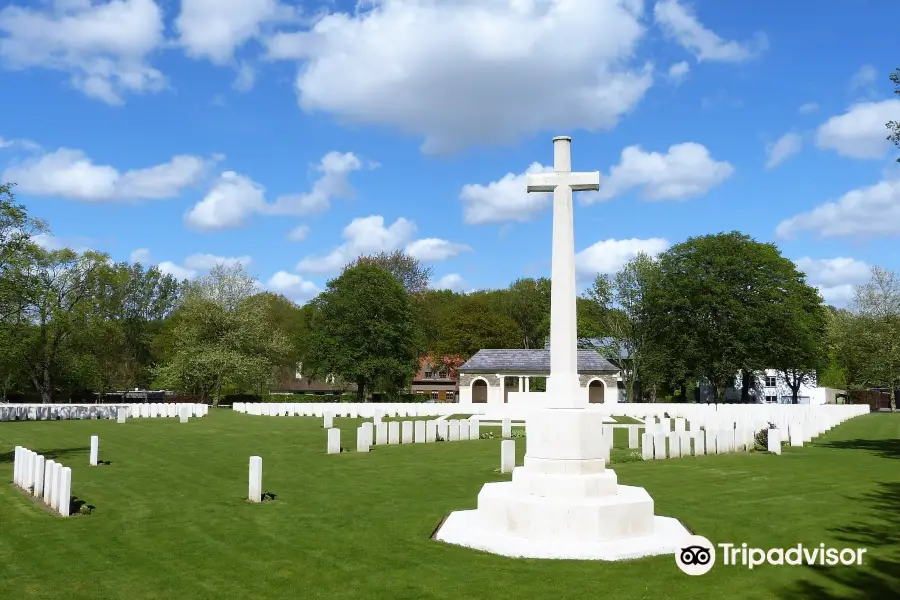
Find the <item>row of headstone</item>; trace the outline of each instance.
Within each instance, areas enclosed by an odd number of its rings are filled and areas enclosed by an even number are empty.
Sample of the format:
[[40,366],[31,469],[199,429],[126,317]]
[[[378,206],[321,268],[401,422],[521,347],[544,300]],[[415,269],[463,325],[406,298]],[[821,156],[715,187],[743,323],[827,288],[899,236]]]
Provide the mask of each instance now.
[[[473,417],[465,420],[432,420],[364,422],[357,429],[357,452],[368,452],[372,446],[421,443],[432,443],[438,441],[462,441],[480,438],[480,420]],[[340,429],[328,427],[327,453],[332,454],[340,453]]]
[[52,460],[45,460],[44,456],[21,446],[15,446],[13,482],[16,486],[39,499],[54,511],[63,516],[70,516],[72,475],[72,469]]
[[180,417],[183,423],[187,418],[205,416],[209,409],[208,405],[192,403],[142,403],[140,404],[119,404],[115,405],[95,404],[80,405],[74,404],[18,404],[0,405],[0,421],[31,421],[64,420],[116,419],[120,423],[126,422],[127,418],[173,418]]
[[327,411],[334,417],[365,418],[374,418],[379,421],[386,417],[439,417],[452,415],[459,411],[459,405],[455,403],[401,403],[397,404],[377,403],[341,403],[335,402],[301,403],[271,402],[273,403],[234,403],[231,408],[236,412],[259,416],[306,416],[323,417]]

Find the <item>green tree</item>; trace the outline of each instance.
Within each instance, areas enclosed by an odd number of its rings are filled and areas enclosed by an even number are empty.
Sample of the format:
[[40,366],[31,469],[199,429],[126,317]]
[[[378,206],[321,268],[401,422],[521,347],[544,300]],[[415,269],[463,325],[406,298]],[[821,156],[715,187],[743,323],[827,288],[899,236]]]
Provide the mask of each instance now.
[[255,286],[254,280],[239,264],[233,266],[217,265],[207,275],[185,285],[183,300],[168,332],[171,340],[166,362],[155,369],[156,379],[167,388],[193,391],[217,406],[226,390],[264,392],[273,379],[277,365],[283,365],[290,350],[286,335],[267,321],[264,303],[251,301]]
[[458,355],[467,359],[482,349],[514,348],[521,344],[519,325],[503,311],[499,310],[496,298],[490,293],[476,293],[458,297],[443,315],[438,327],[439,334],[433,350],[438,355]]
[[852,332],[856,339],[853,350],[862,355],[863,360],[859,361],[857,375],[861,383],[868,387],[885,387],[890,389],[892,411],[896,409],[896,390],[900,385],[900,276],[895,272],[878,267],[873,267],[869,282],[857,287],[853,304],[857,314]]
[[519,340],[515,347],[531,349],[543,348],[549,335],[550,323],[550,280],[546,278],[523,278],[517,280],[510,285],[505,295],[505,311],[508,317],[515,323],[519,333]]
[[803,280],[788,276],[784,282],[788,292],[783,300],[767,312],[776,335],[771,338],[768,365],[781,371],[791,391],[793,404],[797,404],[800,386],[809,383],[816,383],[816,376],[827,366],[828,320],[828,310],[822,303],[821,297],[815,289],[805,284]]
[[336,376],[357,385],[358,401],[363,402],[368,392],[375,390],[376,385],[389,392],[399,390],[406,386],[417,371],[422,348],[416,329],[416,317],[410,295],[398,279],[382,268],[363,262],[347,269],[338,277],[328,282],[326,290],[311,302],[307,349],[305,353],[304,368],[316,377]]
[[619,365],[626,388],[627,402],[634,402],[635,384],[643,372],[643,353],[648,335],[644,320],[644,296],[649,280],[655,273],[656,265],[653,259],[645,253],[640,253],[626,264],[613,278],[599,273],[585,295],[599,310],[601,325],[607,334],[605,347],[600,351],[613,357]]
[[32,248],[33,265],[18,275],[22,283],[22,304],[15,325],[21,333],[23,340],[23,358],[27,375],[44,404],[51,402],[56,382],[63,373],[63,366],[71,363],[77,344],[78,332],[85,327],[83,306],[91,302],[98,273],[108,260],[106,255],[93,252],[77,253],[68,249],[49,251]]
[[806,368],[801,359],[790,360],[791,353],[800,351],[800,335],[784,337],[783,327],[799,328],[800,314],[792,312],[800,302],[790,301],[793,294],[807,294],[807,284],[792,262],[782,256],[774,244],[762,244],[737,231],[692,238],[667,250],[659,256],[657,275],[651,278],[644,295],[645,319],[650,343],[666,356],[678,357],[677,377],[702,376],[714,384],[718,400],[724,400],[726,390],[741,370],[753,371],[772,366],[768,362],[778,359],[782,368]]
[[[888,140],[891,141],[900,148],[900,121],[892,120],[885,124],[889,131]],[[894,93],[900,96],[900,68],[898,68],[890,75],[890,79],[895,86]],[[900,163],[900,157],[896,160]]]
[[433,271],[431,267],[426,267],[417,259],[400,250],[396,250],[392,252],[381,252],[376,254],[360,256],[354,261],[346,266],[345,270],[363,264],[376,266],[390,273],[399,280],[406,290],[412,294],[418,294],[427,290]]
[[26,279],[35,260],[35,245],[33,241],[34,236],[46,231],[46,226],[43,222],[29,217],[26,209],[23,205],[16,203],[13,191],[14,184],[8,183],[0,185],[0,322],[6,323],[16,320],[21,310],[24,299],[23,294],[28,288]]

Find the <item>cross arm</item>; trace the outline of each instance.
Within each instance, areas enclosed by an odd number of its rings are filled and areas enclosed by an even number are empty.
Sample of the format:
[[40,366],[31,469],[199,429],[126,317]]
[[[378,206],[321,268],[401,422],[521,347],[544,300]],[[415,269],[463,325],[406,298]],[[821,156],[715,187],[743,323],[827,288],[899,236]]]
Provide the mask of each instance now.
[[600,178],[599,170],[594,172],[557,172],[530,174],[527,175],[527,192],[553,192],[558,185],[568,184],[573,191],[594,191],[599,190]]

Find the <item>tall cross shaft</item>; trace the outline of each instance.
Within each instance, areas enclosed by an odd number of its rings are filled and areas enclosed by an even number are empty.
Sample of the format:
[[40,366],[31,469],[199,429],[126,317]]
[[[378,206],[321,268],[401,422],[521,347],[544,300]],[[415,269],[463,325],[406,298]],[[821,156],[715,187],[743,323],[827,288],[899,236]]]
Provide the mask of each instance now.
[[574,408],[582,406],[577,364],[577,337],[573,191],[599,191],[600,172],[571,172],[571,137],[554,137],[554,172],[527,175],[527,192],[553,192],[553,213],[551,283],[550,372],[546,387],[548,403],[557,408]]

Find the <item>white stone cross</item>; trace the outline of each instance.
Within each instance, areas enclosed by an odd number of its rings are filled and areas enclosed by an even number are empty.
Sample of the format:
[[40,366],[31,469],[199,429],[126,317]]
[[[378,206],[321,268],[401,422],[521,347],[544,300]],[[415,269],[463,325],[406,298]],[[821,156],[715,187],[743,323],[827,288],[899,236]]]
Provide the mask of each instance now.
[[571,137],[554,137],[554,172],[527,175],[527,192],[553,192],[553,218],[551,282],[550,374],[546,382],[547,399],[550,406],[561,408],[576,408],[584,406],[577,368],[577,333],[574,230],[572,191],[599,191],[600,172],[571,172]]

